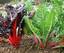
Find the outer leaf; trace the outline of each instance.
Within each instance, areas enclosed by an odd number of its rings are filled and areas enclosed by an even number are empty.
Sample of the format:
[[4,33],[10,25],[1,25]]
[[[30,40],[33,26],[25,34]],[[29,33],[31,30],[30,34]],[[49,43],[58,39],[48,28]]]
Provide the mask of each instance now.
[[46,5],[47,4],[42,4],[44,5],[39,5],[36,13],[33,19],[33,23],[35,27],[36,26],[38,29],[39,27],[39,32],[43,34],[39,34],[38,36],[42,39],[44,40],[45,43],[46,41],[46,40],[48,36],[48,35],[53,28],[52,28],[56,23],[57,17],[56,19],[57,15],[54,9],[50,9],[48,12],[48,9]]

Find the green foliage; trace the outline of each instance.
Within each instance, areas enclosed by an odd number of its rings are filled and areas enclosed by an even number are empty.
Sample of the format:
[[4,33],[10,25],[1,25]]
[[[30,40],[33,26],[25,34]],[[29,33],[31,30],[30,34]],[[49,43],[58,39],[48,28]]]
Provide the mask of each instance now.
[[[44,5],[39,5],[36,13],[35,14],[34,18],[33,19],[33,25],[35,25],[38,29],[39,27],[39,32],[43,34],[39,34],[39,35],[41,38],[41,40],[42,38],[45,43],[46,41],[46,40],[49,34],[53,28],[51,27],[55,26],[55,25],[57,21],[57,17],[56,19],[57,15],[54,9],[52,8],[51,10],[50,8],[48,12],[48,8],[46,4],[42,4]],[[52,7],[52,6],[51,5],[51,7]]]
[[[54,32],[58,35],[56,37],[52,38],[51,37],[52,41],[59,41],[59,36],[64,35],[64,20],[63,22],[64,18],[64,9],[63,11],[64,8],[61,6],[64,6],[63,1],[64,0],[53,0],[49,3],[46,2],[44,3],[39,4],[41,5],[35,6],[34,10],[35,8],[35,15],[31,18],[33,19],[27,19],[29,20],[25,19],[26,23],[27,25],[28,23],[28,27],[26,28],[30,28],[30,30],[34,33],[36,33],[39,38],[43,40],[44,44],[46,42],[48,35],[50,35],[51,32],[56,31]],[[26,9],[28,10],[29,13],[30,9],[31,11],[33,6],[29,1],[29,4],[26,4],[26,8],[27,7]],[[29,31],[28,33],[30,33]],[[26,22],[26,20],[27,20],[27,21]]]
[[27,10],[28,11],[32,10],[32,5],[31,0],[27,0],[25,3],[25,7]]

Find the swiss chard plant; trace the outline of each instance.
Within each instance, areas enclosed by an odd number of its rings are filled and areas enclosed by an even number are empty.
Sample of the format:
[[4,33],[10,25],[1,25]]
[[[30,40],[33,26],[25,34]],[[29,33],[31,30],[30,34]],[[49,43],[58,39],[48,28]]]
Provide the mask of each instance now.
[[[25,26],[25,29],[27,29],[28,35],[29,33],[35,35],[39,42],[40,43],[40,45],[43,48],[44,46],[46,46],[50,39],[50,42],[52,41],[53,43],[50,43],[50,46],[54,46],[57,45],[58,46],[58,45],[60,46],[60,45],[64,45],[59,43],[64,43],[61,41],[64,40],[64,38],[60,38],[60,37],[64,37],[63,35],[64,35],[64,21],[63,21],[64,20],[64,10],[63,10],[64,8],[63,7],[64,7],[64,3],[63,3],[64,1],[63,0],[53,0],[49,2],[40,3],[39,5],[32,5],[32,3],[30,3],[28,4],[26,3],[26,7],[29,13],[30,10],[35,10],[35,15],[33,17],[31,17],[31,19],[29,19],[29,16],[27,15],[27,16],[24,16],[24,20],[25,20],[26,26]],[[54,42],[56,42],[56,44]],[[55,33],[53,34],[53,33]],[[29,0],[28,0],[29,1]],[[52,34],[52,35],[51,35]],[[51,37],[52,36],[52,37]],[[36,39],[35,39],[36,40]]]

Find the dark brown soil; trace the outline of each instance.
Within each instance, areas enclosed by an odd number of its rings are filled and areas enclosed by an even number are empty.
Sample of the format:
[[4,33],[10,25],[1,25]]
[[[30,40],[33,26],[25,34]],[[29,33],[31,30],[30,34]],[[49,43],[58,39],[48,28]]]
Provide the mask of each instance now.
[[21,42],[21,46],[18,48],[13,48],[13,47],[6,43],[2,43],[0,46],[0,53],[64,53],[64,50],[62,48],[54,49],[48,48],[42,49],[31,46],[33,45],[33,40],[31,36],[31,38],[27,37],[23,37],[23,41]]

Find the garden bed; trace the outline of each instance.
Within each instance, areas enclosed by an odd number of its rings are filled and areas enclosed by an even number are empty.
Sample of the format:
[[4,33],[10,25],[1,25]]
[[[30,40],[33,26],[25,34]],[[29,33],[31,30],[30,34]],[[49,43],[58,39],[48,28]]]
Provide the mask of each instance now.
[[34,44],[33,41],[32,37],[30,35],[29,37],[25,36],[23,38],[23,42],[22,40],[21,44],[19,48],[14,48],[10,45],[7,43],[2,43],[0,46],[0,53],[64,53],[64,52],[63,48],[58,48],[54,49],[48,48],[42,49],[31,46]]

